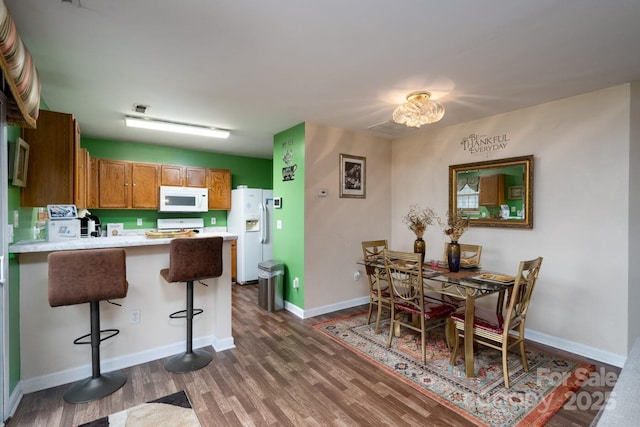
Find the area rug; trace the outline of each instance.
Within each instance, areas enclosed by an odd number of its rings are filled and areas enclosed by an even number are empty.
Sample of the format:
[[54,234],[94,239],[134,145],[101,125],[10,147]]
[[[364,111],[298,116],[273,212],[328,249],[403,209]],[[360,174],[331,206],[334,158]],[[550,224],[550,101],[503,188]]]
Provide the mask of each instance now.
[[125,427],[157,427],[161,426],[184,427],[201,427],[201,426],[185,392],[180,390],[179,392],[163,397],[147,403],[141,404],[120,412],[81,425],[78,427]]
[[588,377],[594,366],[573,361],[527,347],[528,373],[524,371],[519,354],[509,354],[508,359],[511,388],[505,389],[502,369],[501,352],[479,345],[474,354],[476,378],[465,377],[463,350],[459,350],[458,359],[454,367],[448,363],[451,353],[444,341],[444,327],[430,330],[427,339],[427,359],[425,365],[421,364],[420,335],[403,327],[400,337],[394,338],[391,348],[387,347],[389,321],[381,322],[380,333],[375,335],[375,322],[367,324],[367,313],[347,317],[318,323],[315,327],[344,346],[389,372],[441,404],[477,424],[489,426],[541,426],[561,407]]

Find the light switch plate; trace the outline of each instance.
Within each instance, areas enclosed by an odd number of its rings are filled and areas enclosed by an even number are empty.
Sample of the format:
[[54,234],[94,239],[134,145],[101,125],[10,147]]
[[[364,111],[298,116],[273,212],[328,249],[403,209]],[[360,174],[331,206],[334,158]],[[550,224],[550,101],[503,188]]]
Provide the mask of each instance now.
[[276,223],[276,228],[278,229],[282,229],[282,222],[281,220],[277,220]]

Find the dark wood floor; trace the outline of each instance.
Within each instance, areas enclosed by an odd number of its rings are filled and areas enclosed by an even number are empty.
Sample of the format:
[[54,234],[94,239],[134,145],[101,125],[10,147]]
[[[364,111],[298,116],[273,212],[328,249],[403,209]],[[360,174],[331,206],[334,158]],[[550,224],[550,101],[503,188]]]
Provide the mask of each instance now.
[[[68,386],[61,386],[25,395],[13,417],[7,423],[8,427],[30,426],[74,426],[180,390],[186,390],[203,426],[352,426],[371,425],[414,426],[418,425],[441,426],[468,426],[473,424],[314,330],[311,326],[321,320],[361,311],[365,306],[349,309],[310,319],[302,320],[287,312],[267,313],[257,306],[257,285],[241,286],[233,285],[233,332],[236,348],[214,354],[212,363],[203,369],[188,374],[171,374],[164,369],[164,359],[122,370],[129,378],[123,388],[102,400],[83,404],[65,403],[62,396]],[[588,426],[597,414],[597,410],[574,410],[560,409],[547,426]],[[606,392],[610,387],[587,386],[582,389],[590,395]],[[596,363],[597,367],[617,373],[620,369]]]

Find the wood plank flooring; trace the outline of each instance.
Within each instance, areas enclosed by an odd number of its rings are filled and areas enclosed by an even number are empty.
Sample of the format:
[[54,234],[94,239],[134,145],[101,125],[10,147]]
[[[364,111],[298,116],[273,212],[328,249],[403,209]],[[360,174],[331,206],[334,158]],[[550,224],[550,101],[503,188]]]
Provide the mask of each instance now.
[[[287,312],[268,313],[257,306],[257,285],[233,285],[233,334],[237,348],[213,354],[213,362],[199,371],[183,374],[172,374],[164,369],[164,359],[121,370],[129,377],[122,389],[99,401],[82,404],[65,403],[62,396],[68,385],[61,386],[25,395],[13,417],[7,421],[7,427],[36,426],[74,426],[182,390],[186,391],[203,426],[405,426],[427,425],[432,426],[469,426],[473,424],[314,330],[311,326],[319,321],[362,311],[366,306],[348,309],[318,317],[302,320]],[[589,426],[598,410],[574,410],[569,408],[560,410],[549,422],[548,426]],[[611,387],[589,386],[580,389],[591,395],[610,391]],[[607,372],[619,373],[620,369],[590,361]],[[586,360],[577,356],[564,354],[576,359]]]

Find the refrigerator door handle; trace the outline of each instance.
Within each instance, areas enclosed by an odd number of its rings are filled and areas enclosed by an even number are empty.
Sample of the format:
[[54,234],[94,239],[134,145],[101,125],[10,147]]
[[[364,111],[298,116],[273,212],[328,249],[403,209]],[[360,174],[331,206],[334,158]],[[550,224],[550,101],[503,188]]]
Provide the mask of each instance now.
[[260,233],[261,231],[260,243],[264,244],[267,243],[267,232],[266,228],[267,224],[266,223],[267,215],[266,208],[265,204],[261,203],[260,204]]

